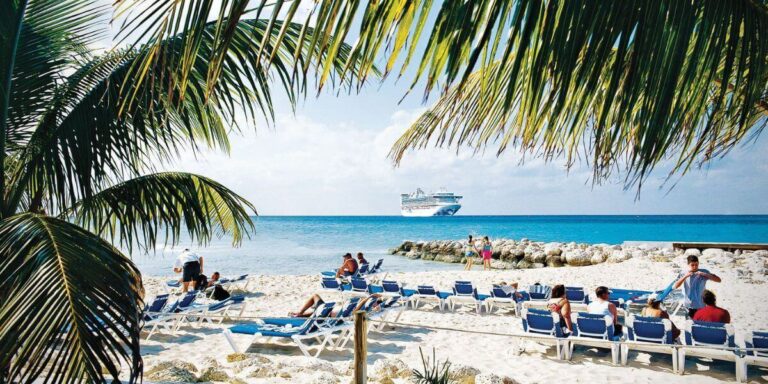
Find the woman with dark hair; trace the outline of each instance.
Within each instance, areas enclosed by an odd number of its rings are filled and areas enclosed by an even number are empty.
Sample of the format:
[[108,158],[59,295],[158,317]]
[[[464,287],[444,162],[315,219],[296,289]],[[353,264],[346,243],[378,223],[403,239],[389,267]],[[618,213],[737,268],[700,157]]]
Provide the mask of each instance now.
[[560,326],[567,329],[569,333],[572,331],[571,312],[570,303],[566,296],[566,290],[564,285],[560,284],[554,286],[551,292],[551,297],[546,305],[551,312],[559,314],[560,318]]
[[492,244],[490,241],[488,236],[484,236],[482,243],[482,247],[481,254],[483,262],[483,270],[491,270],[492,248]]
[[[671,321],[670,317],[667,311],[663,310],[660,306],[661,302],[657,300],[654,296],[648,299],[647,304],[641,311],[641,316],[647,317],[660,318],[667,319]],[[677,339],[682,332],[672,322],[672,328],[673,340]]]

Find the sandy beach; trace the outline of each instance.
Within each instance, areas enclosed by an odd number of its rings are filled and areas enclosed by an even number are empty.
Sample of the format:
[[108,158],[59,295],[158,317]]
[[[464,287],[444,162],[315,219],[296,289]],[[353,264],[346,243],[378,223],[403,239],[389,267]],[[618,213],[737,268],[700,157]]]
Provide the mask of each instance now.
[[[554,348],[530,343],[519,357],[510,352],[517,341],[511,337],[484,335],[438,330],[398,327],[382,333],[369,333],[368,373],[372,382],[410,383],[408,369],[421,368],[419,348],[431,356],[433,347],[439,360],[449,359],[455,371],[468,373],[464,382],[503,382],[504,376],[518,383],[537,383],[562,381],[565,376],[572,383],[592,382],[653,383],[665,382],[705,383],[735,380],[733,364],[688,358],[685,375],[672,373],[671,357],[663,354],[630,353],[628,366],[612,366],[609,351],[576,347],[572,361],[557,360]],[[168,366],[181,367],[203,380],[239,383],[348,383],[351,378],[352,343],[346,349],[325,351],[318,359],[303,357],[297,347],[272,344],[254,344],[242,355],[234,355],[221,330],[232,323],[228,321],[221,326],[184,327],[176,334],[158,334],[142,344],[146,380],[151,382],[167,380]],[[472,280],[482,293],[490,290],[491,283],[517,281],[522,288],[534,283],[580,285],[590,290],[599,285],[635,289],[653,290],[665,287],[685,265],[682,253],[671,261],[655,261],[648,258],[634,258],[624,262],[581,267],[547,268],[505,271],[450,271],[380,274],[370,279],[376,281],[385,277],[412,286],[431,283],[447,291],[454,280]],[[718,293],[718,305],[730,311],[738,338],[743,331],[768,328],[768,307],[758,304],[765,292],[765,266],[731,256],[727,258],[701,256],[702,265],[723,278],[722,284],[709,283],[708,288]],[[320,291],[318,275],[280,275],[276,276],[253,276],[247,292],[247,309],[243,316],[283,316],[297,309],[311,293]],[[503,312],[477,314],[466,307],[452,312],[423,307],[417,310],[406,310],[399,321],[406,323],[499,333],[522,332],[521,320]],[[147,278],[145,282],[148,298],[160,291],[163,279]],[[749,371],[750,381],[768,379],[768,371],[752,367]],[[326,301],[339,300],[331,294],[321,293]],[[676,317],[674,321],[679,326],[684,325],[684,318]],[[245,344],[245,337],[236,340]]]

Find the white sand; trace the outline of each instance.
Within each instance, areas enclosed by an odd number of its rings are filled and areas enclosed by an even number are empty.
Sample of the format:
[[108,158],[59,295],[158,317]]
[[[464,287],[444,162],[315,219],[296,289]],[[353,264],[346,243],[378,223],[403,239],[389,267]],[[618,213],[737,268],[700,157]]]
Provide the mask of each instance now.
[[[584,382],[661,383],[669,382],[704,383],[735,380],[733,364],[689,359],[683,376],[673,374],[670,356],[631,352],[629,366],[612,366],[608,350],[576,348],[572,362],[557,360],[553,347],[530,345],[521,356],[511,355],[510,351],[516,340],[509,337],[483,336],[457,332],[401,328],[385,333],[371,333],[369,337],[369,374],[373,376],[373,366],[378,359],[400,359],[412,368],[420,368],[419,346],[430,354],[435,347],[438,359],[449,359],[453,364],[471,366],[483,372],[509,377],[521,383],[559,382],[578,383]],[[236,363],[227,363],[226,357],[233,352],[217,326],[183,328],[177,335],[160,334],[143,343],[142,348],[146,367],[151,368],[162,361],[179,360],[193,363],[201,370],[217,363],[228,376],[249,383],[331,382],[335,375],[343,384],[350,381],[351,343],[344,350],[323,352],[319,359],[304,358],[297,348],[264,344],[251,346],[250,351],[271,360],[261,372],[267,372],[268,377],[249,377],[259,364],[241,370]],[[473,281],[482,292],[488,292],[491,284],[500,281],[517,281],[522,288],[532,283],[579,285],[592,289],[599,285],[636,289],[652,290],[664,288],[677,274],[683,265],[682,255],[671,262],[656,262],[645,259],[634,259],[618,264],[602,264],[594,266],[532,269],[507,271],[451,271],[391,274],[386,277],[413,286],[420,284],[434,284],[446,291],[456,279]],[[717,293],[719,305],[729,310],[737,331],[768,328],[768,307],[760,303],[766,292],[766,285],[739,277],[735,269],[702,260],[702,266],[723,277],[723,283],[709,283],[707,287]],[[285,316],[288,312],[297,310],[310,293],[319,291],[319,276],[255,276],[249,287],[247,316]],[[521,320],[506,314],[476,314],[467,307],[455,313],[424,309],[406,311],[399,321],[426,325],[506,333],[522,331]],[[768,371],[750,367],[750,380],[767,380]],[[148,297],[159,291],[160,279],[146,279]],[[333,300],[332,296],[322,294],[326,301]],[[675,322],[681,327],[683,319],[675,318]],[[383,272],[375,280],[385,277]],[[394,382],[407,382],[404,378]]]

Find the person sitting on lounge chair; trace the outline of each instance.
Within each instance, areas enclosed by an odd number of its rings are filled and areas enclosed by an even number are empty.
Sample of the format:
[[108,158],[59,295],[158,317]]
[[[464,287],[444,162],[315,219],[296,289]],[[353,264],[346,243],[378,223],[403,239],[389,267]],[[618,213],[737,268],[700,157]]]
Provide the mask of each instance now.
[[[325,303],[325,301],[317,294],[313,294],[301,308],[298,312],[290,312],[289,315],[291,317],[310,317],[314,312],[316,308]],[[362,308],[367,304],[369,300],[377,300],[379,304],[381,301],[381,295],[377,294],[373,294],[360,300],[356,306],[355,310]],[[337,314],[335,311],[331,313],[331,316],[336,316]],[[378,306],[378,303],[374,307],[375,310]]]
[[358,252],[356,256],[357,258],[358,265],[368,264],[368,262],[365,258],[363,253],[362,252]]
[[341,267],[337,271],[336,277],[341,277],[354,275],[358,269],[358,263],[354,259],[350,253],[346,253],[343,257],[343,263]]
[[595,290],[596,300],[592,302],[588,305],[588,313],[593,314],[603,315],[611,317],[614,327],[614,334],[618,335],[622,333],[622,326],[618,322],[618,314],[616,306],[609,301],[610,293],[609,289],[604,286],[600,286]]
[[[641,316],[648,317],[668,319],[671,321],[670,317],[667,311],[661,309],[660,307],[661,301],[656,300],[656,296],[650,296],[647,302],[647,305],[643,308],[641,312]],[[672,331],[673,339],[676,340],[682,332],[672,322]]]
[[714,293],[708,290],[704,290],[702,297],[702,300],[705,305],[704,307],[696,311],[693,317],[693,321],[701,321],[723,323],[730,323],[730,315],[728,311],[716,306],[716,297]]
[[515,299],[520,299],[524,296],[518,292],[518,284],[517,282],[513,282],[509,284],[503,281],[498,284],[497,284],[505,294],[513,294]]
[[566,296],[566,290],[564,285],[559,284],[554,286],[551,292],[551,297],[547,303],[547,307],[551,312],[556,313],[560,316],[560,328],[566,328],[570,332],[572,331],[571,310],[570,303]]

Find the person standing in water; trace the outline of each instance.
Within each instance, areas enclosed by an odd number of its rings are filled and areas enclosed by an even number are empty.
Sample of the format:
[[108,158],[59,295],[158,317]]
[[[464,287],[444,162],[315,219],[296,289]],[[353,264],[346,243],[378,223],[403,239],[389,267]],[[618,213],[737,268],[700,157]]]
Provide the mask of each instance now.
[[491,270],[492,249],[492,245],[488,237],[489,236],[484,236],[482,244],[482,249],[481,254],[483,262],[483,270]]
[[469,235],[465,248],[465,254],[466,262],[464,270],[471,270],[473,263],[473,255],[478,252],[475,247],[474,242],[472,235]]

